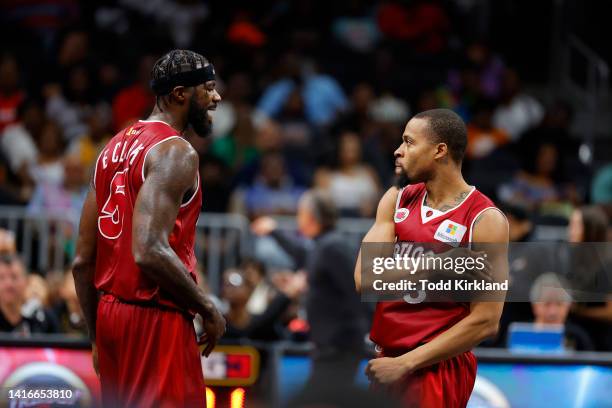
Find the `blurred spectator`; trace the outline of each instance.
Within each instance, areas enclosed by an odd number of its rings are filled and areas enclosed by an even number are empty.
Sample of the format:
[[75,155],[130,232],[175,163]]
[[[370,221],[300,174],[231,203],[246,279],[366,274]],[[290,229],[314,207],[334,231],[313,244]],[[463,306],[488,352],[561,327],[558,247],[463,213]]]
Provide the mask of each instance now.
[[0,135],[6,127],[6,126],[16,122],[18,118],[17,110],[25,97],[25,93],[20,87],[20,80],[19,69],[16,58],[9,54],[0,56]]
[[493,123],[493,114],[495,107],[493,101],[484,100],[480,100],[474,107],[472,119],[467,126],[468,136],[468,143],[466,152],[466,156],[470,159],[480,159],[484,158],[490,154],[496,149],[508,143],[509,139],[507,133],[503,130],[495,127]]
[[277,223],[270,217],[263,217],[253,221],[252,230],[258,236],[272,236],[285,251],[293,257],[298,269],[304,268],[308,275],[309,291],[307,295],[306,308],[307,316],[310,327],[310,338],[315,344],[313,369],[311,373],[311,380],[322,381],[331,380],[330,375],[336,376],[335,381],[349,380],[354,377],[363,347],[363,336],[366,331],[364,310],[354,286],[353,276],[356,251],[336,229],[337,210],[328,194],[316,190],[309,190],[301,197],[297,217],[298,229],[304,237],[314,241],[312,247],[308,247],[304,242],[293,239],[277,229]]
[[47,100],[46,109],[47,116],[57,122],[62,128],[62,134],[66,141],[71,141],[87,133],[88,132],[87,119],[96,102],[92,81],[91,74],[88,68],[85,64],[78,64],[68,69],[63,85],[55,84],[49,84],[45,86],[43,93]]
[[494,114],[493,120],[495,127],[505,130],[513,141],[518,140],[522,133],[534,126],[538,125],[544,116],[544,111],[542,106],[536,99],[522,91],[519,77],[517,72],[512,69],[506,69],[503,76],[501,99],[501,103],[497,108]]
[[593,180],[591,188],[591,197],[594,204],[612,204],[612,164],[607,164],[598,170]]
[[333,22],[331,27],[333,35],[339,43],[356,52],[365,53],[373,51],[379,40],[381,35],[378,29],[372,7],[368,2],[362,1],[352,1],[347,3],[347,12],[343,15],[338,16]]
[[254,259],[248,259],[243,261],[241,266],[246,280],[253,289],[247,305],[247,309],[251,314],[255,315],[263,313],[268,306],[274,294],[274,289],[270,284],[267,278],[266,269],[265,265],[261,262]]
[[200,175],[203,191],[206,191],[206,196],[202,202],[202,211],[212,213],[223,213],[227,211],[231,192],[231,188],[230,181],[227,176],[230,170],[222,160],[217,157],[210,155],[205,155],[200,158]]
[[10,231],[2,229],[0,229],[0,256],[15,254],[16,252],[16,247],[15,238],[14,234]]
[[575,192],[572,185],[566,181],[558,147],[550,141],[545,140],[531,145],[522,155],[522,170],[517,173],[511,181],[500,186],[498,196],[500,200],[510,203],[521,203],[531,210],[548,207],[552,212],[555,206],[571,200],[576,201]]
[[55,316],[48,310],[43,307],[41,296],[44,296],[45,288],[35,285],[41,281],[34,279],[30,280],[22,262],[18,257],[3,255],[0,259],[0,332],[12,332],[27,336],[34,333],[54,333],[59,331]]
[[114,131],[117,132],[140,119],[145,118],[147,114],[151,111],[155,103],[155,97],[151,91],[149,83],[152,69],[156,59],[150,55],[145,55],[139,60],[137,75],[135,83],[119,91],[113,101],[112,107]]
[[292,274],[277,282],[279,292],[271,301],[263,313],[256,315],[251,314],[247,309],[247,305],[254,288],[247,280],[241,270],[229,269],[223,273],[222,296],[229,304],[229,309],[226,314],[227,324],[227,329],[224,335],[225,338],[247,338],[255,340],[276,340],[280,338],[280,334],[277,328],[281,316],[287,309],[292,301],[302,294],[306,288],[306,282],[304,274]]
[[[233,127],[228,134],[213,140],[211,147],[211,153],[224,161],[227,166],[232,169],[237,170],[252,163],[260,155],[256,145],[255,134],[255,130],[251,111],[247,106],[235,108],[231,108],[233,113],[235,122]],[[218,114],[215,110],[215,122]],[[215,123],[215,129],[217,124]]]
[[58,184],[47,182],[37,184],[32,197],[28,205],[28,212],[31,214],[43,214],[59,216],[67,216],[73,218],[75,225],[78,221],[80,214],[87,192],[87,173],[80,157],[74,154],[65,156],[62,160],[62,182]]
[[557,276],[553,273],[544,273],[534,283],[530,293],[531,304],[534,316],[534,323],[539,326],[554,325],[564,326],[565,348],[571,350],[589,351],[594,349],[593,344],[588,334],[580,327],[566,320],[568,316],[572,302],[572,298],[566,291]]
[[68,152],[79,157],[86,170],[93,170],[96,161],[103,148],[113,135],[110,134],[111,116],[111,112],[109,107],[105,104],[97,104],[89,114],[87,120],[88,128],[88,132],[75,140],[69,145]]
[[598,296],[608,298],[604,301],[576,304],[572,310],[573,320],[585,329],[591,336],[595,343],[596,349],[600,351],[612,351],[612,299],[610,295],[612,288],[609,272],[609,266],[612,261],[609,257],[609,252],[593,243],[607,242],[607,229],[609,225],[609,220],[605,213],[599,206],[584,206],[573,211],[568,228],[568,242],[583,245],[572,245],[570,249],[572,254],[571,265],[573,275],[572,284],[587,276],[592,293],[597,290]]
[[379,122],[386,123],[405,124],[410,116],[410,110],[408,104],[404,101],[396,97],[389,92],[384,92],[381,96],[372,102],[370,108],[370,114],[373,119]]
[[11,171],[19,177],[22,183],[27,182],[27,177],[28,169],[36,163],[38,158],[38,150],[35,142],[40,139],[43,125],[45,121],[45,116],[41,105],[36,100],[30,99],[25,101],[18,107],[18,121],[15,123],[6,127],[0,141],[2,151],[9,161]]
[[39,40],[47,51],[51,51],[56,45],[55,43],[58,32],[68,26],[75,23],[79,18],[79,0],[46,1],[48,0],[30,0],[26,2],[19,0],[5,0],[0,3],[0,14],[3,18],[3,23],[10,22],[16,26],[25,28],[31,30],[37,34]]
[[362,134],[368,134],[372,133],[373,122],[370,116],[371,108],[376,96],[372,85],[366,82],[362,82],[355,85],[352,91],[349,109],[337,119],[337,127],[346,129],[350,129]]
[[153,0],[144,2],[140,0],[119,0],[119,4],[123,6],[138,12],[148,19],[152,18],[165,25],[165,29],[169,31],[174,42],[174,44],[180,48],[185,48],[190,46],[197,27],[208,15],[208,8],[205,3],[195,0]]
[[87,336],[87,329],[85,321],[76,293],[73,275],[69,269],[64,274],[62,282],[59,288],[59,300],[54,306],[54,312],[58,318],[60,329],[63,333],[75,335]]
[[282,64],[284,73],[279,79],[265,88],[256,108],[270,118],[277,118],[282,112],[291,96],[301,96],[304,106],[304,112],[309,123],[316,125],[325,125],[331,123],[337,114],[348,108],[348,102],[342,89],[334,78],[327,75],[309,71],[304,61],[294,54],[285,54]]
[[263,46],[266,42],[266,36],[256,24],[252,21],[250,19],[246,12],[239,12],[234,17],[234,21],[230,23],[227,32],[227,37],[230,43],[257,48]]
[[253,122],[251,101],[255,90],[253,80],[248,72],[238,72],[231,75],[230,76],[225,87],[223,83],[216,85],[221,88],[220,92],[223,96],[223,100],[217,106],[216,110],[212,112],[214,125],[212,130],[214,139],[228,135],[235,127],[239,126],[236,122],[240,113],[243,119],[249,118]]
[[[495,100],[498,99],[501,93],[502,77],[504,73],[505,65],[501,58],[493,53],[489,47],[483,42],[475,41],[468,45],[465,51],[465,66],[469,67],[471,71],[475,73],[475,78],[477,78],[478,88],[483,98]],[[451,69],[449,73],[448,84],[453,92],[459,93],[463,87],[461,71],[456,69]]]
[[36,141],[39,153],[37,163],[30,168],[30,175],[35,184],[39,185],[48,184],[58,185],[62,183],[64,175],[63,169],[62,158],[65,144],[62,135],[62,131],[58,124],[50,120],[48,120],[43,124],[39,139]]
[[380,192],[380,186],[375,172],[370,166],[362,162],[362,149],[360,139],[354,132],[343,132],[339,139],[337,163],[337,168],[332,171],[320,170],[316,178],[316,187],[328,191],[335,205],[343,216],[358,216],[369,217],[373,215]]
[[525,207],[519,204],[501,204],[500,206],[507,218],[509,225],[509,242],[528,242],[533,240],[534,224],[531,218],[531,215]]
[[[244,211],[251,219],[263,215],[284,215],[295,214],[299,197],[303,193],[304,188],[297,186],[287,173],[286,168],[285,161],[280,153],[270,152],[262,156],[258,172],[252,186],[245,189],[243,193],[243,197]],[[240,197],[236,195],[241,193],[238,192],[233,198],[235,210],[239,208],[240,201]]]
[[447,36],[450,30],[450,23],[444,9],[438,1],[432,0],[418,0],[407,2],[393,0],[382,3],[378,10],[377,20],[380,31],[388,38],[407,42],[418,53],[437,54],[447,47]]
[[607,229],[609,225],[609,221],[604,211],[599,206],[584,206],[573,211],[569,220],[568,231],[568,242],[572,243],[591,242],[607,242]]
[[567,158],[577,158],[577,153],[579,142],[573,138],[570,129],[574,113],[573,109],[569,103],[561,100],[557,100],[547,109],[543,119],[538,126],[528,130],[520,136],[519,145],[519,149],[541,140],[548,140],[552,141],[559,146],[561,153]]

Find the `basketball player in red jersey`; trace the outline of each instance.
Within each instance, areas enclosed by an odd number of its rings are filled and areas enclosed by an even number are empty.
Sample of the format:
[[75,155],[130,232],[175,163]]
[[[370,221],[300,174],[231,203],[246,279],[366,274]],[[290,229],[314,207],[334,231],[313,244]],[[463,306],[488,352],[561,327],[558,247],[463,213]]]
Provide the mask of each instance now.
[[200,357],[193,322],[196,313],[202,316],[207,346],[204,352],[208,356],[225,329],[225,320],[197,284],[194,251],[195,229],[201,206],[202,194],[198,170],[198,154],[182,135],[189,125],[200,137],[210,133],[211,119],[206,111],[214,109],[221,99],[216,89],[214,68],[203,56],[188,50],[173,50],[158,60],[153,67],[151,86],[157,97],[156,106],[148,119],[136,123],[114,136],[98,157],[90,191],[82,210],[76,256],[73,269],[78,296],[85,315],[94,352],[94,365],[100,376],[104,406],[137,407],[205,407],[205,389]]
[[[508,243],[508,225],[504,216],[487,197],[465,182],[460,171],[467,140],[465,123],[453,112],[445,109],[434,109],[417,114],[406,124],[402,143],[395,152],[396,175],[402,180],[400,188],[392,187],[385,194],[379,204],[375,222],[362,242],[389,242],[402,241],[429,243],[445,242],[451,245],[474,243]],[[368,362],[366,373],[375,387],[383,387],[400,398],[406,406],[425,407],[465,407],[472,391],[476,375],[476,360],[470,350],[482,341],[496,333],[503,306],[501,302],[473,302],[469,303],[431,302],[416,297],[397,302],[378,302],[370,334],[380,356]],[[500,277],[507,274],[507,247],[502,245],[503,249],[488,258],[490,266]],[[361,286],[361,254],[356,264],[355,279],[357,287]]]

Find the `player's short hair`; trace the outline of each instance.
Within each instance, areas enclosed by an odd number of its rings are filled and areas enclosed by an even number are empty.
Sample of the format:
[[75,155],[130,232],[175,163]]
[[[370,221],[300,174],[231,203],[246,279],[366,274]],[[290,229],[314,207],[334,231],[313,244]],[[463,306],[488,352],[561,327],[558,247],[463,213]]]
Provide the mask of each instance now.
[[193,86],[214,79],[215,72],[211,63],[202,55],[190,50],[175,49],[167,53],[157,60],[152,68],[151,77],[151,87],[155,94],[159,96],[169,94],[175,86]]
[[434,139],[435,143],[446,143],[450,156],[457,163],[462,163],[467,145],[467,131],[466,126],[462,119],[454,112],[448,109],[432,109],[417,114],[413,118],[422,119],[427,119],[432,136]]

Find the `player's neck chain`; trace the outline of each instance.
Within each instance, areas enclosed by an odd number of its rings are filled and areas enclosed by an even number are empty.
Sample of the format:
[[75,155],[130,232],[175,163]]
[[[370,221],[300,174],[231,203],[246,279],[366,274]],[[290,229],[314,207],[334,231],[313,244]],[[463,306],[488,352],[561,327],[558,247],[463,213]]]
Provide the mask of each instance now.
[[439,211],[446,211],[451,209],[457,206],[463,202],[467,197],[469,195],[470,191],[464,191],[460,193],[455,197],[453,204],[445,204],[440,207],[441,208],[436,208],[429,205],[427,201],[427,193],[425,193],[425,198],[424,205],[428,207],[436,209]]

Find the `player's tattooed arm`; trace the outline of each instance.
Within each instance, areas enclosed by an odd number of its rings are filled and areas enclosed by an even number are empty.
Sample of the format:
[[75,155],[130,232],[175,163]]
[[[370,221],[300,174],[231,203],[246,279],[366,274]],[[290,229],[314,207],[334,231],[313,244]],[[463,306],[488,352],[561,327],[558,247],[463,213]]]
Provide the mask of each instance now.
[[97,229],[97,208],[95,191],[91,188],[84,203],[79,226],[79,230],[75,257],[72,268],[76,290],[81,307],[83,311],[87,326],[90,340],[95,344],[96,332],[96,318],[98,302],[98,294],[94,284],[95,265],[96,259]]
[[173,300],[181,307],[195,311],[204,317],[209,341],[215,343],[225,330],[225,321],[209,298],[190,276],[189,272],[169,244],[169,237],[174,227],[176,218],[184,196],[193,193],[196,183],[198,168],[198,154],[184,139],[174,139],[161,144],[150,151],[145,164],[145,180],[139,192],[135,205],[132,226],[133,230],[132,247],[135,262],[148,277],[158,283],[161,288],[172,296]]

